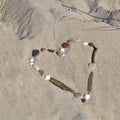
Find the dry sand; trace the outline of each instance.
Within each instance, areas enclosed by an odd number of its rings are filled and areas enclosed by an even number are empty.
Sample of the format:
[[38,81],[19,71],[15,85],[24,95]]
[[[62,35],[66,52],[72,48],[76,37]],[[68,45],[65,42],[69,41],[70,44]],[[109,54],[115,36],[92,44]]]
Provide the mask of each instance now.
[[[102,17],[108,17],[109,11],[119,9],[120,4],[120,0],[56,0],[33,0],[11,0],[3,0],[3,3],[0,9],[0,16],[1,20],[0,25],[0,120],[119,120],[120,118],[120,79],[120,38],[119,36],[120,32],[118,28],[119,26],[119,21],[111,20],[113,17],[120,18],[119,12],[111,17],[108,21],[96,19],[80,12],[76,12],[76,10],[63,7],[62,4],[69,6],[75,7],[90,14]],[[38,57],[37,62],[41,68],[54,77],[80,92],[86,92],[88,74],[86,65],[90,62],[91,51],[90,48],[83,46],[81,42],[88,41],[93,42],[98,48],[96,67],[93,84],[93,88],[90,101],[86,104],[82,104],[80,100],[75,98],[70,94],[56,87],[47,81],[42,80],[38,73],[32,69],[29,63],[29,59],[31,56],[32,49],[40,49],[41,47],[58,48],[60,44],[68,39],[77,37],[80,38],[80,42],[72,47],[66,57],[60,58],[51,54],[41,54]],[[1,4],[2,0],[0,0]]]

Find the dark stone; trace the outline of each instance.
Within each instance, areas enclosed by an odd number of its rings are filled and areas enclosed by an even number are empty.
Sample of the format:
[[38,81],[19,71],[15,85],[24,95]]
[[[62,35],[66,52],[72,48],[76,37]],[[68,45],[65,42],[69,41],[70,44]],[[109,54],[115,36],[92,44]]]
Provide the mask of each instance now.
[[71,45],[67,42],[63,43],[62,42],[62,47],[65,48],[69,48],[70,46]]
[[83,99],[81,99],[82,103],[86,103],[86,101],[83,97]]
[[82,94],[80,93],[74,93],[74,97],[78,98],[82,96]]
[[36,49],[32,51],[32,56],[35,57],[39,55],[39,50]]
[[92,47],[93,45],[93,43],[91,42],[87,44]]

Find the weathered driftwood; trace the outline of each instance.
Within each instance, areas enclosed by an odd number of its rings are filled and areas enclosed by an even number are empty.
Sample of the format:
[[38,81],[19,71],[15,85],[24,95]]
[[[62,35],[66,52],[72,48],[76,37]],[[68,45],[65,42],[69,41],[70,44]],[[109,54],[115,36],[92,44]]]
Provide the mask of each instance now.
[[92,89],[93,76],[93,72],[90,72],[88,79],[87,88],[87,89],[89,95]]

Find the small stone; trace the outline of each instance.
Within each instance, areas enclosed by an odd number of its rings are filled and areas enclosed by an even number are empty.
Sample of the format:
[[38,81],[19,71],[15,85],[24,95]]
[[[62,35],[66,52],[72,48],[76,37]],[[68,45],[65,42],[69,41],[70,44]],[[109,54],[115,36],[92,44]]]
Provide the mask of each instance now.
[[50,75],[46,75],[44,76],[45,80],[50,80],[51,76]]
[[82,94],[80,93],[74,93],[74,97],[78,98],[82,96]]
[[43,70],[39,70],[40,75],[42,78],[45,73]]
[[32,51],[32,56],[35,57],[39,55],[39,50],[36,49]]
[[87,101],[83,98],[81,99],[82,103],[86,103]]
[[41,52],[46,52],[47,50],[47,48],[41,48]]
[[91,42],[87,44],[91,47],[93,46],[93,43]]
[[62,47],[65,48],[69,48],[70,46],[71,45],[67,42],[63,43],[62,42]]

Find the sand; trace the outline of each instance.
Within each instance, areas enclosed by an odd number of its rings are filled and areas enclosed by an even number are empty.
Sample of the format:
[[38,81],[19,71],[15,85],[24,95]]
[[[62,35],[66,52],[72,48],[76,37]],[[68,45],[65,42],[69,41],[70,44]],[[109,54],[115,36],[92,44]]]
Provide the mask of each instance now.
[[[119,11],[116,12],[119,8],[120,1],[118,0],[69,0],[19,0],[21,1],[13,0],[3,0],[3,3],[0,9],[0,43],[0,120],[119,120],[120,116],[120,93],[119,95],[120,87],[120,73],[119,75],[120,67],[120,41],[119,21],[115,20],[111,20],[114,18],[119,19]],[[58,88],[49,82],[39,77],[41,76],[29,65],[29,61],[33,49],[39,49],[42,47],[46,47],[56,49],[60,47],[61,43],[72,38],[80,38],[80,42],[73,45],[68,53],[64,58],[60,58],[57,56],[50,53],[40,53],[36,61],[40,67],[46,71],[47,73],[66,84],[77,91],[83,93],[87,93],[87,86],[88,70],[87,66],[90,62],[91,50],[89,47],[83,46],[83,41],[89,41],[94,43],[98,49],[96,56],[96,68],[94,71],[93,87],[90,100],[85,104],[82,103],[80,99],[77,99],[71,94]],[[75,7],[89,14],[81,13],[75,9],[71,9],[64,6]],[[101,17],[110,17],[110,19],[105,20],[91,17],[90,15]],[[110,16],[110,11],[115,11],[114,14]],[[2,0],[0,0],[1,4]]]

